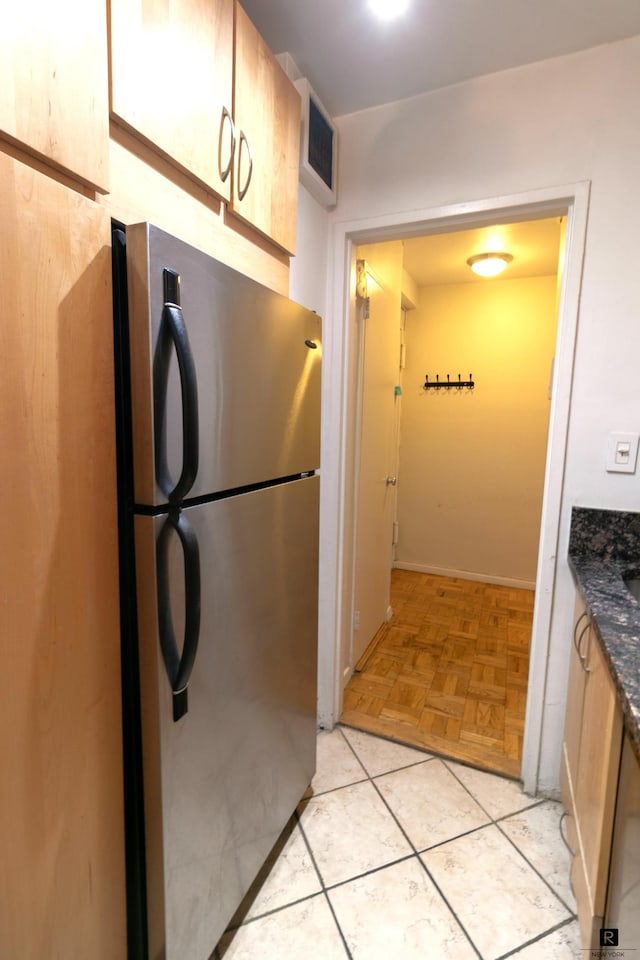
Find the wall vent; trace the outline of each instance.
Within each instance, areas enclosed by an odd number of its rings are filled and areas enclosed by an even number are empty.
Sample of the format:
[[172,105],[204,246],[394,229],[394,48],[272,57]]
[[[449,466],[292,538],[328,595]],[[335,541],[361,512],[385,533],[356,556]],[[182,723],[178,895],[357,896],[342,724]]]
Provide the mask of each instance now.
[[307,80],[303,78],[294,81],[302,100],[301,123],[300,181],[321,204],[328,208],[335,206],[337,199],[336,183],[337,163],[337,131],[331,118]]

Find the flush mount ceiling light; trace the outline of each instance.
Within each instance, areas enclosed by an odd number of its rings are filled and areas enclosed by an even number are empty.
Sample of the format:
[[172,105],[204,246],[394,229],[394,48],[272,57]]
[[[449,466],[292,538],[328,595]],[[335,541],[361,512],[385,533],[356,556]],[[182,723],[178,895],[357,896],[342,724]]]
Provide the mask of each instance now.
[[405,13],[409,6],[410,0],[369,0],[369,6],[373,13],[381,20],[390,20],[398,17]]
[[488,253],[478,254],[467,259],[467,263],[474,273],[483,277],[492,277],[497,275],[504,271],[509,263],[513,260],[513,256],[507,253],[489,252]]

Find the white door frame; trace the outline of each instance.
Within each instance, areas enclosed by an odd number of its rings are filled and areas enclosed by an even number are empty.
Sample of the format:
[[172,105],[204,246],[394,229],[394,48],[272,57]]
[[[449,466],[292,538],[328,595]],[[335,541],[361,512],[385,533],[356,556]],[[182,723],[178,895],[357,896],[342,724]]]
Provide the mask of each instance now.
[[567,214],[566,249],[560,299],[537,573],[522,769],[523,788],[534,796],[537,791],[560,519],[581,280],[585,244],[590,184],[588,181],[530,191],[522,194],[333,223],[330,240],[333,260],[323,338],[323,433],[320,578],[321,605],[318,718],[320,726],[331,729],[340,717],[344,685],[349,671],[348,658],[353,608],[353,555],[356,385],[357,381],[357,331],[355,297],[355,248],[357,244],[399,239],[485,225],[508,220],[516,221]]

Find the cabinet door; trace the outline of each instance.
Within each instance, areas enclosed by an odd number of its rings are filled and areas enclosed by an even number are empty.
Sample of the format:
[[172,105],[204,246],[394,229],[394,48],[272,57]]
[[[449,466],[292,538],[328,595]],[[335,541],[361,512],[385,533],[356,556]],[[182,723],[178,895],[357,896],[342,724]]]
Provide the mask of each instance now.
[[61,0],[55,3],[43,3],[39,0],[19,0],[3,17],[0,36],[0,133],[21,144],[29,151],[65,170],[104,193],[108,188],[108,68],[106,10],[102,0]]
[[232,205],[232,211],[289,253],[295,253],[300,129],[300,99],[298,93],[240,5],[236,3],[234,118],[238,140],[236,151]]
[[165,0],[155,3],[144,0],[111,0],[111,111],[113,116],[170,160],[211,188],[223,199],[229,199],[231,176],[230,170],[233,148],[231,116],[233,71],[233,0]]
[[126,956],[118,576],[109,216],[99,205],[0,153],[0,261],[3,265],[0,401],[0,447],[4,451],[2,485],[5,508],[0,519],[0,606],[2,610],[4,690],[0,699],[0,824],[3,867],[0,877],[0,955],[23,960],[54,958],[109,960]]
[[575,807],[579,836],[579,843],[591,916],[602,919],[604,912],[607,877],[611,846],[614,806],[622,740],[622,720],[621,711],[617,704],[616,692],[602,651],[596,638],[592,634],[587,657],[588,673],[584,696],[583,718],[575,796]]

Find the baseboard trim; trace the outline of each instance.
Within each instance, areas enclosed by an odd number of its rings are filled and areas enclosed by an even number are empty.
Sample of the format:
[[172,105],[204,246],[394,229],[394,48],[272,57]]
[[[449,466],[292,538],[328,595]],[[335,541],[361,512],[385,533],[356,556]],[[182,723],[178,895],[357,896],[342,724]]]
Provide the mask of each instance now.
[[400,561],[396,560],[393,565],[395,568],[419,572],[438,576],[442,576],[492,584],[534,591],[535,587],[535,581],[523,580],[499,576],[491,574],[460,570],[456,570]]

